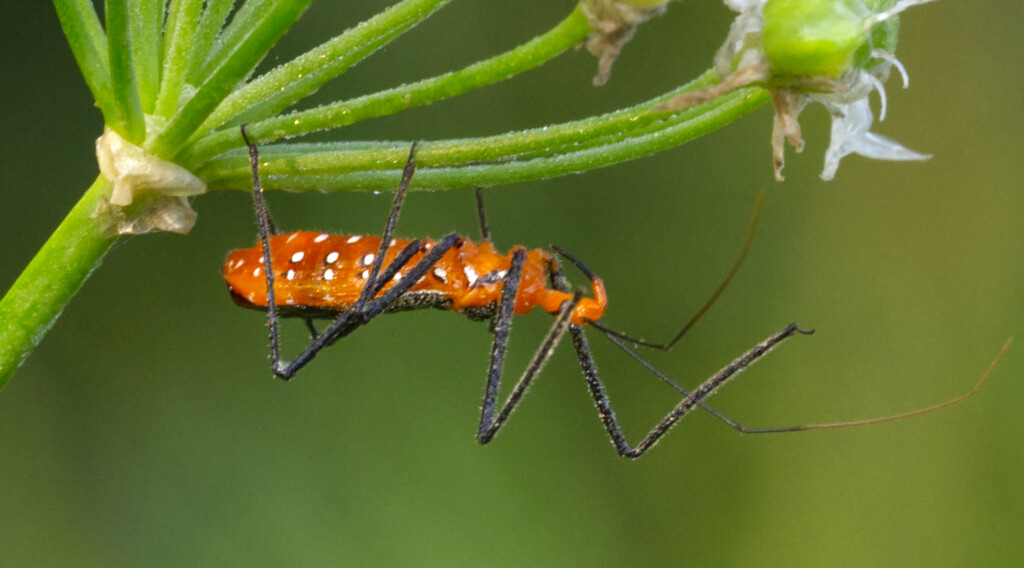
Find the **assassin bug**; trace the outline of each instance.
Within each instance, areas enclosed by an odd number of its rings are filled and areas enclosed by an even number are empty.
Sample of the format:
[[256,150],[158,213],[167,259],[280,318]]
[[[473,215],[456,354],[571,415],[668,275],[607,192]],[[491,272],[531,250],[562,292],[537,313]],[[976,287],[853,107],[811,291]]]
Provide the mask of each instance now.
[[[491,242],[480,190],[476,193],[482,240],[478,244],[454,232],[438,241],[427,239],[394,239],[393,234],[414,170],[416,144],[412,145],[382,236],[340,236],[302,231],[278,235],[263,198],[259,174],[259,150],[249,140],[242,125],[241,134],[249,150],[253,182],[252,192],[261,242],[252,248],[232,251],[222,270],[233,299],[241,306],[267,311],[273,373],[288,381],[324,348],[383,313],[434,307],[455,311],[475,320],[490,320],[494,336],[477,438],[484,445],[494,438],[567,331],[571,337],[585,380],[603,424],[619,455],[635,459],[652,447],[677,421],[698,406],[743,433],[772,433],[852,426],[895,420],[941,408],[966,399],[979,389],[988,372],[969,393],[936,406],[899,415],[862,421],[749,430],[706,405],[704,400],[731,378],[792,336],[811,333],[791,324],[762,341],[689,392],[637,354],[626,342],[666,350],[674,345],[718,297],[738,269],[750,244],[756,212],[739,259],[712,297],[669,343],[659,345],[609,329],[600,320],[608,303],[602,280],[580,260],[556,246],[553,250],[580,270],[589,280],[593,298],[584,297],[581,290],[572,291],[555,254],[516,246],[506,255],[499,255]],[[685,397],[634,447],[626,441],[601,382],[584,330],[590,325]],[[555,320],[529,364],[499,409],[497,399],[513,314],[525,314],[537,305],[555,316]],[[304,318],[312,339],[309,346],[288,364],[280,360],[278,322],[283,315]],[[317,331],[312,319],[334,317],[322,332]]]

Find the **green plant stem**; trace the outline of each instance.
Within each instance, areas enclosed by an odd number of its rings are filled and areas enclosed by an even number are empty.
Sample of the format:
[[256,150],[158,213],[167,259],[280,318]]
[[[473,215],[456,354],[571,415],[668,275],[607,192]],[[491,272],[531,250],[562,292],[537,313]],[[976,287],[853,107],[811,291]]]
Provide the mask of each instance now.
[[272,4],[281,0],[244,0],[240,7],[234,13],[231,18],[230,23],[223,27],[212,43],[211,48],[205,55],[205,63],[200,70],[200,76],[208,76],[214,72],[221,59],[234,52],[243,44],[248,34],[260,21],[260,17],[269,10]]
[[[357,98],[252,123],[247,126],[247,132],[253,141],[260,143],[312,133],[316,131],[346,126],[365,119],[392,114],[412,107],[426,105],[449,97],[456,96],[511,77],[538,66],[575,46],[590,33],[590,26],[578,7],[566,18],[549,31],[509,51],[474,64],[462,70],[427,79],[414,83]],[[195,168],[212,157],[243,145],[238,129],[216,131],[200,139],[178,157],[186,167]]]
[[[422,142],[417,152],[419,171],[413,187],[450,188],[501,183],[502,176],[508,175],[519,181],[564,175],[650,154],[684,142],[727,124],[767,101],[768,96],[762,89],[748,88],[717,99],[699,107],[672,114],[653,112],[655,106],[683,92],[702,88],[716,80],[717,75],[711,70],[685,86],[640,104],[604,115],[522,131],[487,137]],[[406,142],[336,142],[265,145],[261,147],[261,168],[267,188],[343,190],[357,189],[378,190],[393,188],[392,179],[404,166]],[[246,152],[233,151],[214,158],[194,172],[212,188],[248,188],[250,171]]]
[[449,3],[452,0],[404,0],[372,18],[265,74],[230,94],[196,131],[206,133],[224,124],[232,126],[272,117],[317,90],[327,82],[345,72],[352,66],[413,27]]
[[[702,88],[716,80],[717,74],[709,71],[683,87],[637,105],[602,115],[564,123],[488,137],[435,141],[430,143],[429,150],[417,152],[420,166],[433,167],[463,165],[528,159],[578,151],[591,147],[604,145],[664,129],[711,111],[729,99],[718,99],[699,107],[668,115],[652,112],[653,107],[681,93]],[[396,142],[350,142],[277,144],[261,146],[262,172],[270,175],[299,174],[338,174],[358,170],[403,168],[405,157],[396,158]],[[240,161],[234,153],[228,153],[211,160],[196,173],[212,184],[227,177],[245,178],[250,172],[248,163]],[[345,159],[357,152],[364,157],[356,168]]]
[[[667,122],[664,128],[644,129],[627,136],[607,138],[607,143],[540,157],[476,165],[470,160],[454,167],[435,166],[448,160],[446,148],[457,147],[467,156],[490,154],[498,147],[514,148],[516,144],[532,147],[534,142],[527,133],[512,133],[506,136],[421,143],[417,151],[419,167],[409,189],[446,189],[503,184],[551,178],[584,171],[638,158],[671,148],[723,127],[766,103],[770,96],[762,89],[752,88],[732,93],[698,109],[684,120]],[[358,148],[330,154],[336,171],[347,172],[326,174],[274,173],[279,171],[306,172],[305,165],[293,155],[277,156],[271,146],[261,151],[264,189],[286,189],[290,191],[391,190],[397,185],[409,143],[397,142],[389,150],[367,151]],[[212,188],[247,188],[249,181],[244,175],[245,157],[238,155],[238,166],[230,168],[241,173],[210,182]]]
[[308,6],[311,0],[278,0],[275,4],[260,12],[252,28],[247,30],[238,43],[223,51],[222,56],[213,62],[209,74],[204,74],[205,79],[185,105],[174,115],[166,129],[145,145],[148,152],[160,157],[174,156],[182,146],[217,106],[249,73]]
[[213,45],[233,5],[233,0],[207,0],[197,29],[195,33],[192,49],[189,59],[188,69],[186,73],[185,82],[194,85],[199,84],[202,79],[201,73]]
[[4,386],[12,374],[38,343],[88,276],[99,264],[104,254],[117,238],[105,231],[98,220],[92,217],[99,199],[109,193],[109,186],[101,175],[85,193],[15,282],[0,302],[0,389]]
[[129,0],[129,25],[131,37],[132,59],[142,112],[152,115],[160,86],[161,30],[163,23],[163,0],[156,2],[152,0]]
[[155,114],[169,119],[177,109],[192,56],[192,51],[200,13],[204,0],[173,0],[169,11],[164,40],[163,67],[159,93],[155,107]]
[[53,0],[63,30],[87,85],[103,115],[106,124],[113,124],[116,119],[112,98],[107,38],[92,3],[88,0]]
[[127,140],[135,144],[140,144],[145,138],[146,130],[132,59],[132,42],[128,16],[128,0],[107,0],[105,4],[106,26],[108,37],[108,52],[111,74],[111,88],[116,116],[116,121],[106,123],[111,128],[116,131]]

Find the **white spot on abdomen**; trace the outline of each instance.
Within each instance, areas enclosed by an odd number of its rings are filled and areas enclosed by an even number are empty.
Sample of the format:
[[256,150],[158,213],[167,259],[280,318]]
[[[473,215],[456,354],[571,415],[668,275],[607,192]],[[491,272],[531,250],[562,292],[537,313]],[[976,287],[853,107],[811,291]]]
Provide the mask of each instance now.
[[468,265],[464,267],[463,271],[468,280],[469,285],[472,286],[475,284],[479,276],[478,273],[470,266]]
[[297,252],[296,252],[290,257],[290,261],[293,263],[297,263],[301,261],[304,257],[304,252],[300,251]]

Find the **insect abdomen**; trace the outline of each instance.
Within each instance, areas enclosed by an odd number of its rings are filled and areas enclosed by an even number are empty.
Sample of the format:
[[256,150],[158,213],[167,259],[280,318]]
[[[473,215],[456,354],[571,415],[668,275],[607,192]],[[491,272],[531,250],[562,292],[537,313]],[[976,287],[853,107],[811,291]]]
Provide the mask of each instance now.
[[[343,311],[356,301],[364,288],[380,244],[379,236],[342,236],[300,231],[270,236],[276,303],[295,312],[330,313]],[[443,256],[401,299],[390,311],[431,307],[464,311],[468,308],[486,308],[500,297],[500,278],[494,278],[508,268],[509,258],[494,253],[490,243],[478,245],[464,239]],[[266,308],[266,288],[262,246],[233,251],[225,262],[223,273],[231,292],[238,301],[257,308]],[[436,242],[430,239],[420,239],[420,249],[394,277],[400,280]],[[388,248],[382,266],[386,267],[412,240],[395,238]]]

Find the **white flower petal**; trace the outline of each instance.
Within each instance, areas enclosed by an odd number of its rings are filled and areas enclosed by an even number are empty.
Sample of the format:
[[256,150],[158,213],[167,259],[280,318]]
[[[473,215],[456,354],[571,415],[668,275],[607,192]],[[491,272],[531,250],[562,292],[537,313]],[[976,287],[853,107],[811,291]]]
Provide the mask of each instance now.
[[[872,57],[884,60],[891,66],[896,68],[901,76],[904,89],[909,88],[909,75],[904,65],[893,55],[881,49],[875,49],[870,52]],[[880,81],[885,81],[887,77],[879,77]],[[888,69],[886,68],[884,73],[888,74]]]
[[[736,54],[746,49],[745,42],[748,36],[758,36],[764,27],[762,13],[764,1],[760,0],[751,0],[747,1],[731,0],[734,5],[730,5],[730,0],[725,0],[729,7],[740,13],[732,23],[726,40],[716,53],[715,62],[715,69],[723,79],[729,74],[732,68]],[[765,59],[761,50],[750,50],[756,53],[758,59]],[[743,67],[744,63],[742,61],[738,67]],[[749,60],[746,65],[750,64]]]
[[766,3],[766,0],[724,0],[725,5],[734,11],[741,12],[757,7],[762,6]]
[[931,155],[920,153],[905,147],[896,141],[883,135],[868,132],[863,135],[855,148],[854,152],[863,156],[873,159],[895,161],[921,161],[930,159]]
[[880,22],[890,18],[913,6],[930,2],[936,0],[899,0],[892,8],[876,14],[869,18],[865,22],[865,29],[869,29]]
[[826,152],[824,168],[820,178],[827,181],[833,179],[841,158],[853,153],[874,159],[898,161],[915,160],[927,160],[930,156],[913,151],[882,135],[874,134],[869,131],[873,118],[867,98],[863,98],[848,104],[824,103],[833,116],[830,145]]

